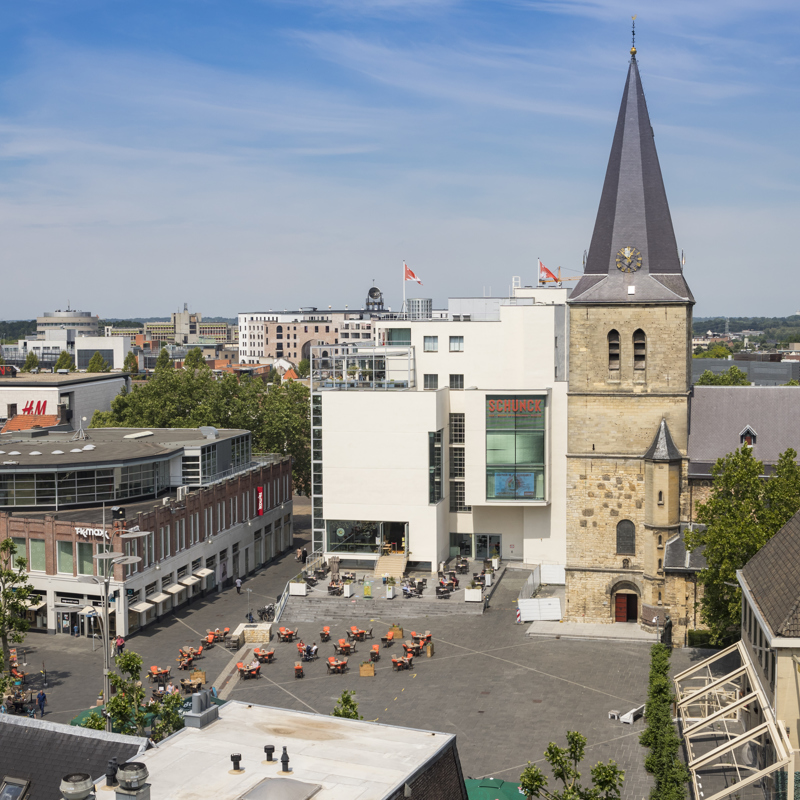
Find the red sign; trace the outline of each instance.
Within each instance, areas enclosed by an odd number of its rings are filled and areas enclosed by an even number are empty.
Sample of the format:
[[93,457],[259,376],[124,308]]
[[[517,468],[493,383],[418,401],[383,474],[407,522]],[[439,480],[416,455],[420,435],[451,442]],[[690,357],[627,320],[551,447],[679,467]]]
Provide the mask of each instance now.
[[34,406],[34,401],[30,400],[23,408],[21,413],[28,415],[42,415],[46,414],[47,401],[36,401]]
[[265,487],[261,486],[256,487],[257,495],[257,516],[263,516],[264,512],[264,488]]
[[12,365],[0,365],[0,376],[7,376],[14,377],[16,374],[17,368]]

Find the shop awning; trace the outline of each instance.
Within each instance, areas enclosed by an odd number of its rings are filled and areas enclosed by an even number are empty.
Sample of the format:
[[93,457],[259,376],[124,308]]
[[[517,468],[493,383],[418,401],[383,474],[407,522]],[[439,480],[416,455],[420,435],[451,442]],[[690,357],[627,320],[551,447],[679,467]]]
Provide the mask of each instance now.
[[162,592],[147,598],[148,601],[155,604],[164,602],[167,600],[171,599],[171,596]]
[[129,611],[133,611],[139,613],[143,613],[155,607],[151,602],[140,601],[140,602],[134,604],[129,607]]
[[179,582],[185,586],[191,586],[200,582],[200,577],[190,576],[185,578],[182,578]]
[[79,610],[78,612],[79,615],[84,616],[95,613],[99,610],[92,606],[86,606]]
[[196,576],[201,578],[206,577],[213,574],[214,572],[213,570],[206,568],[202,568],[193,573]]
[[26,607],[28,610],[35,611],[45,606],[47,602],[46,599],[40,599],[34,598],[26,601]]
[[174,584],[167,587],[163,587],[163,591],[173,595],[185,589],[185,587],[179,584]]

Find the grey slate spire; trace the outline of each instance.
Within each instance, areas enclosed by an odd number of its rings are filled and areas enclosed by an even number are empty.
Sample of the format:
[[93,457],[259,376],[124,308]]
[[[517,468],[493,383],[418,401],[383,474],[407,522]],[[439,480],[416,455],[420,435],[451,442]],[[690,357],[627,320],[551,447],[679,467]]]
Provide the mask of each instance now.
[[650,447],[649,447],[644,456],[644,460],[659,461],[670,461],[681,460],[682,457],[680,452],[674,443],[665,419],[662,418],[659,428]]
[[570,302],[620,302],[629,303],[656,302],[693,303],[694,299],[683,277],[676,241],[635,53],[632,47],[630,65],[623,95],[593,234],[584,273],[571,295]]

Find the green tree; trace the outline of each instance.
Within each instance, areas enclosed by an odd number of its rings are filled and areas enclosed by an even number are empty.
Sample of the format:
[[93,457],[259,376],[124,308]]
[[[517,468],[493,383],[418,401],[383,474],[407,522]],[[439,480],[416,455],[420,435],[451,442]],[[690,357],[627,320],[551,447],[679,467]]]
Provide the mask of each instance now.
[[18,554],[17,545],[9,538],[0,542],[0,645],[2,646],[3,670],[0,676],[0,691],[6,688],[10,667],[10,658],[9,645],[21,643],[28,628],[26,601],[32,590],[26,569],[27,560]]
[[671,650],[663,644],[656,644],[651,647],[651,662],[646,710],[647,729],[640,735],[640,743],[651,750],[645,760],[645,769],[654,776],[655,784],[651,792],[651,800],[685,800],[685,788],[690,776],[684,764],[679,760],[678,755],[681,741],[672,722],[671,706],[674,699],[669,674]]
[[123,366],[124,371],[131,374],[138,374],[139,371],[138,366],[138,359],[136,355],[133,351],[129,351],[125,358]]
[[793,379],[782,385],[786,386],[800,386],[800,382],[796,380]]
[[39,366],[39,360],[34,351],[30,351],[27,356],[21,371],[26,373],[31,371]]
[[193,348],[189,350],[184,361],[184,368],[188,370],[193,370],[202,368],[208,366],[203,357],[201,348]]
[[73,371],[75,368],[74,361],[71,355],[66,350],[62,350],[59,355],[54,367],[55,370],[68,370]]
[[141,682],[142,658],[136,653],[126,649],[114,659],[119,672],[111,672],[109,679],[113,690],[111,698],[104,698],[107,713],[112,720],[112,730],[121,733],[142,736],[146,722],[143,704],[146,692]]
[[281,376],[275,368],[271,368],[268,374],[267,381],[268,383],[272,383],[273,385],[278,386],[281,384]]
[[309,359],[304,358],[299,361],[297,368],[297,372],[299,377],[304,378],[309,376],[310,372],[310,363]]
[[771,478],[764,479],[764,465],[752,455],[752,447],[744,447],[719,459],[712,468],[712,486],[708,500],[698,505],[696,516],[698,522],[707,527],[703,530],[687,531],[685,535],[686,547],[691,550],[702,547],[707,566],[699,573],[698,580],[705,588],[700,604],[704,621],[710,631],[712,643],[718,644],[737,634],[740,625],[741,593],[737,586],[736,572],[800,509],[800,471],[796,463],[797,453],[790,448],[781,454]]
[[95,412],[90,427],[195,427],[210,425],[221,428],[238,428],[252,431],[254,451],[291,455],[293,460],[293,480],[296,490],[307,494],[310,490],[310,434],[309,389],[295,380],[279,386],[268,387],[259,379],[227,375],[217,382],[210,369],[176,371],[171,368],[157,369],[153,377],[142,386],[135,386],[131,392],[123,391],[111,402],[111,412]]
[[696,350],[693,357],[698,358],[728,358],[732,351],[724,345],[720,344],[714,344],[707,349],[698,351]]
[[151,732],[151,737],[155,742],[159,741],[184,727],[184,720],[180,713],[183,703],[182,697],[178,694],[170,694],[165,696],[161,699],[157,712],[157,718],[152,725]]
[[355,700],[355,691],[344,690],[334,709],[331,713],[332,716],[341,717],[352,719],[363,719],[363,716],[358,714],[358,704]]
[[162,347],[157,358],[155,369],[156,372],[167,370],[174,370],[174,363],[169,354],[166,348]]
[[107,362],[103,358],[97,350],[90,360],[87,369],[87,373],[95,373],[108,372],[110,368]]
[[743,386],[750,386],[750,381],[746,373],[745,373],[736,366],[732,366],[727,370],[717,375],[709,370],[705,370],[696,382],[696,385]]
[[547,798],[547,800],[619,800],[620,792],[624,779],[624,771],[620,770],[614,760],[607,763],[600,762],[591,768],[592,787],[583,787],[580,782],[581,775],[577,768],[585,756],[586,739],[581,733],[571,731],[566,733],[567,748],[560,748],[551,741],[545,752],[545,759],[549,765],[556,781],[560,781],[564,788],[550,790],[548,778],[539,767],[529,762],[520,778],[520,791],[528,798]]

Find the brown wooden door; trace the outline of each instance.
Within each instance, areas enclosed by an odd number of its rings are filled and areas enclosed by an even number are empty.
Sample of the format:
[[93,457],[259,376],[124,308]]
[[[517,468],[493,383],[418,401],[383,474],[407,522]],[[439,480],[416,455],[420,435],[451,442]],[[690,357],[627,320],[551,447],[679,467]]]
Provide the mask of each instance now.
[[627,622],[628,616],[628,607],[627,596],[623,594],[617,594],[615,600],[615,622]]

